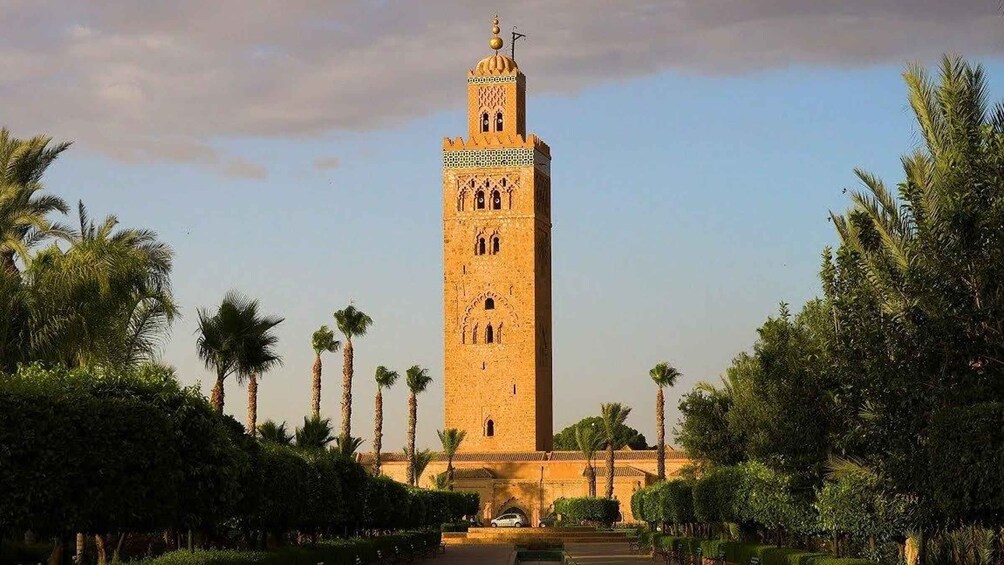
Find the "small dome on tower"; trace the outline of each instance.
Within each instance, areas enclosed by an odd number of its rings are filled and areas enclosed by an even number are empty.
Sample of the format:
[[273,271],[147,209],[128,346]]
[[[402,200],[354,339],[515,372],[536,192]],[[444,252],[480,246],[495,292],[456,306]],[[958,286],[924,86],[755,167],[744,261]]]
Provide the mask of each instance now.
[[507,56],[498,54],[494,54],[483,59],[477,64],[476,72],[487,74],[504,72],[509,73],[518,70],[516,62],[511,58]]

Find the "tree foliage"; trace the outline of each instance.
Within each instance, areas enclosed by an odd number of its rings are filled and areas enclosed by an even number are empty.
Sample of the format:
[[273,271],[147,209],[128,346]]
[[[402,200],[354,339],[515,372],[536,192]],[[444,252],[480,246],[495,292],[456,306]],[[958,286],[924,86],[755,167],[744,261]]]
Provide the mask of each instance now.
[[[602,418],[598,416],[584,418],[575,424],[565,428],[555,435],[553,439],[553,449],[557,451],[575,451],[579,449],[575,436],[577,427],[582,426],[596,429],[602,433]],[[632,449],[648,449],[645,437],[641,433],[625,424],[616,427],[616,444],[630,447]]]

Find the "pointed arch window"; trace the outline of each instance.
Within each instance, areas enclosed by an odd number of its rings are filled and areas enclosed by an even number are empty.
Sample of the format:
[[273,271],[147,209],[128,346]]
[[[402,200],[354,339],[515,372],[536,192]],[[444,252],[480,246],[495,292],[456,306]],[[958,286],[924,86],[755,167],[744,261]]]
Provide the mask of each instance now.
[[496,210],[500,210],[502,205],[501,193],[497,190],[492,191],[491,202],[492,209]]
[[488,419],[485,424],[485,436],[489,437],[493,437],[495,434],[495,429],[493,420]]
[[500,250],[500,240],[499,236],[493,236],[491,244],[492,254],[498,254]]
[[475,197],[475,202],[476,208],[480,210],[485,208],[485,192],[482,190],[477,190]]
[[495,308],[495,304],[494,299],[489,297],[485,301],[485,310],[492,310]]
[[497,111],[495,117],[495,131],[500,133],[503,129],[503,114],[501,111]]
[[478,339],[478,326],[476,323],[473,328],[472,335],[472,344],[477,344],[478,342],[477,337]]
[[488,344],[494,343],[494,332],[492,327],[489,323],[486,328],[485,339],[485,343]]
[[486,241],[484,237],[479,237],[476,245],[475,254],[478,255],[484,255],[486,252]]
[[485,133],[489,132],[489,116],[488,112],[483,112],[481,116],[481,132]]

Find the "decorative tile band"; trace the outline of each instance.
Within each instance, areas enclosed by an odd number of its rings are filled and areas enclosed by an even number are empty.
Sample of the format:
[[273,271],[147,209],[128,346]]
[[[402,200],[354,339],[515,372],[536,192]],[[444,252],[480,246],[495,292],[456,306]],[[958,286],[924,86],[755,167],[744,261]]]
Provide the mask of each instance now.
[[481,84],[504,83],[512,83],[517,82],[517,75],[513,74],[514,75],[484,76],[472,76],[467,79],[469,84]]
[[532,148],[501,148],[495,149],[443,151],[443,168],[454,169],[491,167],[522,167],[535,166],[549,175],[549,160],[546,156],[539,154]]

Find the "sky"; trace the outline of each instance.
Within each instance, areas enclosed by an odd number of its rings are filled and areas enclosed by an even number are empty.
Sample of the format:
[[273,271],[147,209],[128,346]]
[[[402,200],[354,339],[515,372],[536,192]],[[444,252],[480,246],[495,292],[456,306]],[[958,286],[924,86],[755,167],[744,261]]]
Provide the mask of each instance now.
[[[657,361],[670,361],[685,375],[667,395],[667,425],[676,424],[678,398],[700,380],[716,382],[735,355],[753,344],[758,326],[784,301],[796,308],[819,293],[820,253],[837,240],[827,214],[846,209],[857,166],[894,183],[900,181],[899,156],[919,146],[900,74],[910,62],[936,70],[941,53],[960,54],[987,67],[992,101],[1004,99],[1004,20],[998,0],[718,0],[495,2],[451,1],[75,2],[0,0],[0,122],[21,138],[40,133],[75,142],[46,175],[47,189],[73,203],[82,199],[94,218],[115,213],[123,226],[151,228],[176,251],[172,283],[183,313],[164,345],[163,361],[176,367],[181,380],[210,392],[212,377],[195,355],[196,308],[214,306],[230,288],[260,299],[265,310],[286,318],[278,330],[283,366],[264,376],[259,388],[259,416],[300,424],[310,405],[311,333],[350,302],[371,315],[375,324],[356,344],[353,432],[371,442],[375,367],[427,366],[434,383],[419,399],[418,444],[435,448],[442,423],[442,299],[441,138],[465,135],[466,71],[487,55],[491,18],[497,10],[506,33],[514,25],[528,37],[518,43],[516,60],[527,77],[527,126],[552,148],[554,431],[599,412],[600,402],[618,401],[634,408],[627,422],[655,440],[654,387],[646,373]],[[385,393],[385,450],[405,445],[406,386]],[[326,356],[322,412],[339,425],[341,353]],[[228,381],[226,411],[244,421],[246,391]]]

